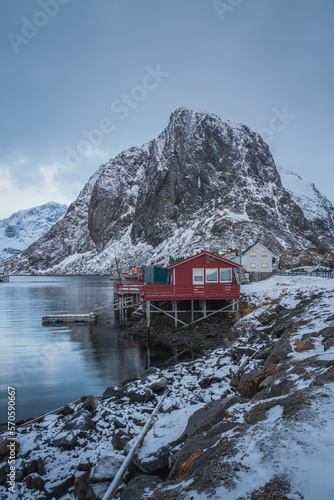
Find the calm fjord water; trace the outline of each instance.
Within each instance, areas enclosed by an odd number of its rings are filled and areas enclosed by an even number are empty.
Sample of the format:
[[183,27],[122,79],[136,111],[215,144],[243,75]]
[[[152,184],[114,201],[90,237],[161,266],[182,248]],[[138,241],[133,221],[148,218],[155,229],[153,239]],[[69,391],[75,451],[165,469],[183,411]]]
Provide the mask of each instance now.
[[[55,313],[88,313],[109,305],[113,295],[112,283],[108,277],[10,277],[9,283],[0,283],[0,422],[7,422],[7,386],[16,388],[16,420],[32,417],[55,409],[88,394],[101,395],[106,387],[140,374],[148,366],[147,351],[143,345],[135,340],[125,331],[119,329],[112,324],[102,323],[87,325],[42,326],[41,321],[42,316]],[[163,357],[164,353],[157,353],[157,357]],[[151,349],[151,356],[155,354]]]

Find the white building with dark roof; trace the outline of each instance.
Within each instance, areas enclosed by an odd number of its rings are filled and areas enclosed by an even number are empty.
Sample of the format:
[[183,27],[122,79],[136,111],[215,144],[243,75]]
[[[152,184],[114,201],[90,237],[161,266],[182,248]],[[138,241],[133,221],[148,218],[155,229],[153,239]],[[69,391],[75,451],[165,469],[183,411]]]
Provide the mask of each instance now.
[[[267,277],[272,274],[273,268],[273,260],[275,257],[273,253],[261,243],[257,242],[246,249],[242,254],[242,259],[241,263],[245,271],[251,273],[259,273],[263,277]],[[231,259],[233,262],[240,263],[240,256],[237,256]]]

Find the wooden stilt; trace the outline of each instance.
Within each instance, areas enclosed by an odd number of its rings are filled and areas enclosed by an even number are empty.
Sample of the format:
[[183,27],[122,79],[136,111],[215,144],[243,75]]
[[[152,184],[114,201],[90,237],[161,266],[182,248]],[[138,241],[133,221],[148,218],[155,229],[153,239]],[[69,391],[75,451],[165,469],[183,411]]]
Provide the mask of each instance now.
[[147,328],[150,328],[150,301],[147,301],[146,303],[146,307],[147,323]]
[[194,300],[191,300],[191,322],[195,321],[194,320]]
[[202,301],[204,302],[203,305],[203,317],[206,318],[207,314],[207,302],[206,300]]
[[[162,309],[158,307],[154,304],[151,304],[152,312],[152,313],[156,311],[160,312],[175,320],[174,307],[173,305],[173,310],[170,312],[173,314],[171,314],[165,310]],[[185,323],[178,318],[178,322],[184,325],[186,325],[186,323]]]
[[150,361],[150,349],[147,345],[146,350],[146,357],[147,355],[146,363],[146,367],[148,370],[151,366]]
[[176,328],[178,324],[178,306],[177,302],[179,301],[175,300],[177,301],[173,301],[173,304],[174,314],[175,319],[174,322]]

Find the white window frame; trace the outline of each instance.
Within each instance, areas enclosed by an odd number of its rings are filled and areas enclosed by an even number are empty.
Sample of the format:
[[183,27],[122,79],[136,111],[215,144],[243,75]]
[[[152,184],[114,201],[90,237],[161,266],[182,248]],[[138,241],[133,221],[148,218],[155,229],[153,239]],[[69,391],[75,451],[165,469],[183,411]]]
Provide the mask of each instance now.
[[264,268],[268,268],[268,263],[262,263],[261,267]]
[[251,251],[250,254],[251,257],[256,257],[256,251]]
[[[198,285],[204,284],[204,268],[193,268],[193,284]],[[197,280],[195,280],[195,271],[201,271],[201,275],[202,279],[201,281]]]
[[266,251],[262,251],[262,257],[267,257],[268,256],[268,252]]
[[255,269],[256,269],[256,263],[250,263],[250,268]]
[[[223,283],[232,282],[232,268],[220,268],[220,282]],[[226,280],[222,280],[222,271],[230,271],[230,279]]]
[[[205,279],[206,283],[218,283],[218,268],[206,268],[205,271]],[[216,271],[217,275],[217,279],[215,280],[209,280],[207,279],[208,271],[212,272],[215,271]]]

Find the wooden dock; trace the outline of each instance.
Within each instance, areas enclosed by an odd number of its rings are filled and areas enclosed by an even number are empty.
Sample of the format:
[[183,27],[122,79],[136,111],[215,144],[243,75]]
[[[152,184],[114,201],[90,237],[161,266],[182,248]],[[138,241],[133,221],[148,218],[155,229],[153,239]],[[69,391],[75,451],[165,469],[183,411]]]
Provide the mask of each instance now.
[[97,314],[91,313],[89,314],[68,314],[50,315],[42,317],[42,324],[49,324],[70,323],[94,323],[98,321],[98,317]]
[[0,283],[3,282],[9,282],[9,275],[6,275],[1,273],[0,276]]

